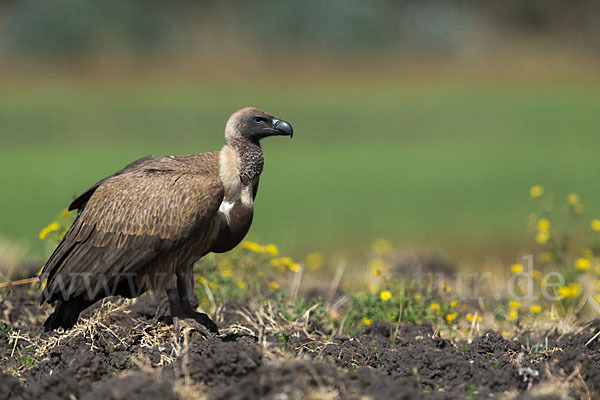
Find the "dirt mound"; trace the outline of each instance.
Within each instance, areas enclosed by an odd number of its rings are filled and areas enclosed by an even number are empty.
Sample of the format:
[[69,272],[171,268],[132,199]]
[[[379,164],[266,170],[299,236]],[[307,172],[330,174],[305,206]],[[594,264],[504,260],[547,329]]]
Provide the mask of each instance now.
[[81,400],[104,400],[108,399],[115,400],[146,400],[150,399],[175,400],[179,398],[171,382],[165,380],[161,380],[159,375],[138,372],[128,375],[114,377],[95,386],[91,392],[85,393],[81,396]]
[[260,347],[256,344],[255,340],[250,340],[244,336],[238,337],[232,336],[224,338],[209,338],[205,340],[195,335],[194,340],[182,356],[178,358],[174,364],[164,370],[168,370],[172,368],[176,371],[175,378],[180,379],[189,379],[209,385],[231,384],[253,373],[264,362]]
[[512,392],[520,398],[553,398],[557,393],[536,394],[536,390],[557,379],[573,383],[570,389],[571,395],[597,394],[600,390],[600,342],[596,339],[589,341],[600,329],[600,321],[595,321],[580,331],[561,336],[553,332],[535,339],[530,335],[508,341],[496,332],[487,332],[468,343],[440,337],[430,325],[401,324],[397,336],[392,335],[395,327],[376,321],[354,337],[332,336],[306,324],[302,326],[291,324],[279,331],[253,323],[232,310],[239,310],[244,305],[236,304],[220,312],[222,336],[206,338],[196,331],[187,331],[177,337],[168,321],[166,302],[162,298],[144,296],[134,300],[112,299],[96,305],[85,313],[85,318],[73,329],[63,333],[44,333],[41,327],[48,310],[36,306],[34,296],[24,291],[16,291],[0,299],[0,310],[5,317],[0,337],[0,384],[3,398],[52,400],[68,398],[89,399],[207,398],[211,399],[382,398],[486,398]]

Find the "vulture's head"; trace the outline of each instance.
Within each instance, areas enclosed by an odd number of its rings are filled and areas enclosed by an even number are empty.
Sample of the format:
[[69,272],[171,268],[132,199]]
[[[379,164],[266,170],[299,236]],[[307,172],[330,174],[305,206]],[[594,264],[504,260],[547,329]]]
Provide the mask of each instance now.
[[226,125],[225,136],[227,140],[237,137],[242,137],[256,143],[261,139],[270,136],[293,136],[293,128],[288,122],[278,119],[267,113],[256,108],[249,107],[238,110],[230,117]]

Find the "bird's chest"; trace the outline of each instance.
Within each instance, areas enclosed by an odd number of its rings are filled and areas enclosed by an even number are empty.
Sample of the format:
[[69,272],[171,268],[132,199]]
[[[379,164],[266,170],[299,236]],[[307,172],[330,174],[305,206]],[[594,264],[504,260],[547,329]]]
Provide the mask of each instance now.
[[219,209],[219,213],[220,225],[219,234],[211,251],[219,253],[228,251],[234,248],[246,235],[251,225],[253,217],[253,199],[252,186],[242,188],[241,194],[236,200],[230,200],[224,199]]

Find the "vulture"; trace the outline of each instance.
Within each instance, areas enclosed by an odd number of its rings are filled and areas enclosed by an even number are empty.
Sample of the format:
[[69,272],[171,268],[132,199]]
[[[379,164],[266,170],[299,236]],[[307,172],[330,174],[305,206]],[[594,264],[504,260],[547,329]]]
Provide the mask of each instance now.
[[77,209],[79,214],[39,274],[43,288],[41,303],[57,303],[44,325],[47,332],[60,327],[66,330],[74,326],[81,312],[104,297],[117,295],[132,299],[148,291],[166,292],[173,321],[191,324],[218,334],[218,327],[206,314],[196,312],[193,306],[193,264],[209,252],[222,253],[232,249],[246,236],[253,218],[253,207],[264,162],[260,139],[271,136],[294,136],[291,124],[256,108],[239,109],[229,119],[225,128],[226,145],[219,151],[177,156],[148,156],[135,161],[93,185],[70,204],[69,210]]

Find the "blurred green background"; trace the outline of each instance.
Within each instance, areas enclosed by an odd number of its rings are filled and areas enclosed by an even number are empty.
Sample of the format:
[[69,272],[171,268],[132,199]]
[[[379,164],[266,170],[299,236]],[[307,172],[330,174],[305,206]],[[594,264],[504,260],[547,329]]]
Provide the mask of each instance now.
[[266,163],[256,204],[251,237],[280,245],[283,252],[300,255],[315,250],[360,248],[379,236],[401,244],[418,244],[457,254],[511,253],[530,244],[525,222],[533,207],[528,199],[530,186],[539,184],[562,200],[572,191],[580,194],[588,219],[600,217],[600,186],[597,182],[600,141],[600,4],[592,1],[418,1],[354,0],[323,2],[259,1],[178,1],[0,0],[0,235],[4,240],[27,244],[34,259],[44,256],[38,233],[78,194],[103,177],[148,154],[181,154],[218,150],[223,144],[224,121],[238,108],[253,105],[293,123],[295,139],[272,138],[263,142]]

